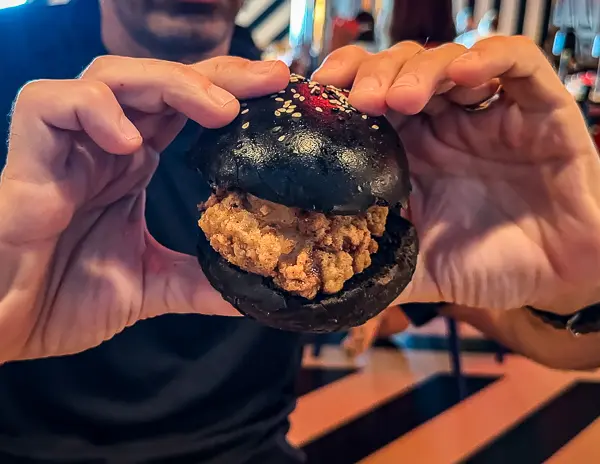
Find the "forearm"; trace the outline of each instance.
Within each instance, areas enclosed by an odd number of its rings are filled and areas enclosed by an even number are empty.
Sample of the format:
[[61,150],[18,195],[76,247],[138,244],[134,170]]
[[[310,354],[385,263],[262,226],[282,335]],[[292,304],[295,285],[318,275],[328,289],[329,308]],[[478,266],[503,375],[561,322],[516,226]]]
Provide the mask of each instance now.
[[556,329],[542,321],[525,309],[520,308],[503,311],[455,306],[449,306],[443,310],[442,314],[453,316],[462,321],[469,323],[484,333],[512,350],[547,366],[559,369],[590,369],[600,367],[600,334],[593,333],[575,337],[569,331]]

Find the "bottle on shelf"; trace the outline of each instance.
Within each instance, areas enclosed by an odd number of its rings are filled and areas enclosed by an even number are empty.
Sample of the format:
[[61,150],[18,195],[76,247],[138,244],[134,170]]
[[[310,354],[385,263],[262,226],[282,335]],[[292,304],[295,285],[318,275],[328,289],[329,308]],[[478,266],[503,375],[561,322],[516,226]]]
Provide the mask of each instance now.
[[[596,104],[600,104],[600,61],[599,59],[598,67],[593,85],[589,95],[589,99],[592,103]],[[593,42],[591,54],[593,58],[597,59],[600,58],[600,33],[596,34]]]
[[562,28],[556,33],[552,51],[554,55],[560,57],[558,72],[559,77],[563,83],[565,83],[570,69],[573,67],[572,62],[574,59],[576,47],[576,36],[574,28],[569,27],[565,29]]

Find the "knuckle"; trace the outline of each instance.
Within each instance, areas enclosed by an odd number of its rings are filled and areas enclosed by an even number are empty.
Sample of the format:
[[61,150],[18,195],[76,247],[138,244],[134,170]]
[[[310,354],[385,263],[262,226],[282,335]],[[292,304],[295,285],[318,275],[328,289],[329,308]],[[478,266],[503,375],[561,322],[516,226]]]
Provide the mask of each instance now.
[[360,47],[356,45],[349,45],[344,47],[341,49],[348,53],[361,53],[365,51]]
[[463,54],[467,52],[468,48],[462,44],[454,43],[447,43],[437,47],[438,50],[442,50],[449,53],[456,54]]
[[250,62],[249,60],[232,58],[230,57],[219,57],[221,58],[215,59],[214,66],[215,73],[219,74],[222,73],[226,73],[243,70],[249,66]]
[[517,35],[512,37],[513,41],[517,43],[522,46],[528,47],[532,47],[536,49],[538,48],[538,47],[534,40],[531,38],[527,36],[523,35]]
[[540,47],[533,38],[526,36],[522,35],[520,36],[516,36],[515,39],[520,47],[524,48],[527,53],[535,54],[541,57],[545,57],[544,53]]
[[413,48],[418,49],[422,49],[423,47],[421,44],[415,41],[410,40],[408,41],[401,42],[405,45],[404,46]]
[[348,56],[355,55],[370,56],[371,54],[367,52],[359,46],[355,45],[349,45],[342,47],[332,53],[332,57],[334,54],[336,57],[341,56]]
[[19,91],[14,102],[13,111],[15,111],[19,108],[27,107],[31,106],[34,107],[39,104],[45,95],[49,95],[53,93],[53,88],[55,84],[55,81],[46,79],[37,80],[31,81],[25,84]]
[[83,100],[91,103],[103,101],[113,96],[111,89],[104,83],[100,81],[86,81],[81,88],[81,97]]
[[416,41],[409,40],[407,41],[403,41],[399,42],[392,47],[392,49],[397,50],[399,50],[403,52],[416,52],[422,50],[424,47]]
[[84,71],[81,75],[86,77],[104,75],[114,68],[114,67],[119,65],[121,61],[119,57],[105,55],[96,57]]
[[192,66],[178,63],[173,63],[169,70],[169,75],[170,81],[178,85],[190,86],[205,88],[211,84],[211,81],[205,76],[196,71]]
[[216,57],[191,66],[192,69],[201,74],[207,73],[207,74],[216,76],[225,74],[238,73],[245,70],[250,65],[251,61],[249,60],[237,57]]
[[220,74],[227,74],[233,72],[237,67],[239,70],[239,66],[229,61],[223,60],[219,60],[214,63],[214,70],[215,74],[219,75]]
[[190,74],[191,72],[190,68],[186,65],[179,63],[170,63],[167,73],[171,79],[178,81],[189,79]]
[[373,56],[366,59],[361,66],[368,70],[372,70],[376,68],[380,69],[385,68],[394,67],[400,60],[398,56],[396,56],[388,50],[380,52]]
[[16,102],[21,103],[30,99],[35,98],[39,91],[47,87],[50,83],[49,81],[41,80],[35,80],[27,83],[21,88],[17,96]]
[[452,62],[469,51],[469,49],[461,44],[447,43],[434,48],[425,50],[422,54],[416,56],[426,60],[435,56],[434,62],[439,66],[445,68],[448,64]]

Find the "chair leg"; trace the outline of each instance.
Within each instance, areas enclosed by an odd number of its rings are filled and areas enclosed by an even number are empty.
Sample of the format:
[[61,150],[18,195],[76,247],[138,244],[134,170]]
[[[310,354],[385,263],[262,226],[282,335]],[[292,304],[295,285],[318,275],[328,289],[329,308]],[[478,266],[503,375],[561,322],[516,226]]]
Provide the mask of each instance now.
[[506,350],[505,349],[502,345],[498,344],[497,345],[497,349],[495,353],[495,359],[497,363],[501,364],[504,362]]
[[452,372],[457,382],[458,392],[459,396],[461,399],[466,397],[466,385],[462,370],[460,351],[460,338],[459,340],[457,325],[455,320],[451,318],[446,318],[448,330],[448,341]]
[[322,344],[319,338],[320,337],[316,337],[313,344],[313,356],[316,358],[320,356],[321,350],[322,348]]

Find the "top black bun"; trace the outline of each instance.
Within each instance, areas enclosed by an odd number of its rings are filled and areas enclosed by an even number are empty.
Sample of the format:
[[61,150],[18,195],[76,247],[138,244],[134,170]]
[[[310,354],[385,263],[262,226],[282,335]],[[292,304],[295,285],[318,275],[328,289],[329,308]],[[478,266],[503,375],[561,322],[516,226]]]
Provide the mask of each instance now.
[[260,198],[290,207],[335,214],[357,214],[376,204],[394,207],[405,204],[410,192],[410,185],[407,162],[403,147],[395,131],[384,117],[367,117],[349,105],[344,92],[329,86],[325,87],[293,74],[290,83],[286,90],[270,96],[244,101],[240,114],[231,124],[221,129],[204,131],[195,154],[194,165],[212,186],[229,189],[236,188]]

